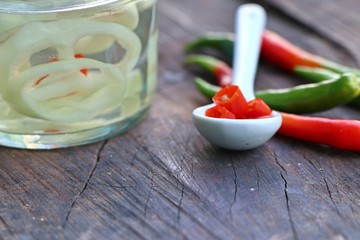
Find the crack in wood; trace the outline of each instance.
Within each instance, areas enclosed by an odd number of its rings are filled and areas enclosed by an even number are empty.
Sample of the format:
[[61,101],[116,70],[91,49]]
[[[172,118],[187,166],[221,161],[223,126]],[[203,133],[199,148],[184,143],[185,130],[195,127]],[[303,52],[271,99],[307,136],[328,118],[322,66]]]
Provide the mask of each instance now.
[[284,167],[280,162],[276,153],[274,151],[273,155],[275,162],[285,173],[286,175],[287,173],[287,171]]
[[[181,208],[180,210],[182,214],[183,214],[186,216],[196,224],[206,231],[211,237],[211,239],[221,239],[220,237],[215,234],[212,230],[217,230],[211,228],[207,225],[201,221],[195,216],[194,216],[192,212],[187,211],[185,208]],[[156,188],[154,188],[153,191],[154,191],[175,207],[178,209],[179,209],[179,203],[174,202],[174,201],[167,196],[165,195],[164,191],[161,191]],[[185,192],[183,192],[183,193],[185,197]],[[182,236],[181,240],[183,238]]]
[[182,182],[181,195],[178,205],[177,218],[177,219],[178,238],[181,239],[182,232],[181,217],[182,202],[184,197],[185,184],[183,183]]
[[336,204],[333,198],[332,193],[329,186],[328,182],[324,173],[322,169],[317,168],[311,159],[305,156],[303,156],[305,160],[306,160],[312,165],[314,169],[318,171],[322,176],[323,180],[325,184],[326,189],[328,194],[328,196],[331,201],[336,209],[336,211],[340,214],[339,210],[337,209]]
[[[160,179],[160,181],[162,180],[166,181],[174,187],[177,187],[178,189],[178,184],[179,180],[175,177],[173,172],[169,170],[165,164],[163,163],[162,159],[150,150],[151,149],[145,148],[144,151],[150,155],[153,161],[151,161],[154,166],[154,169],[157,169],[157,171],[161,170],[168,173],[167,176],[170,178],[166,178],[166,176],[164,175],[158,175]],[[175,178],[176,182],[176,184],[175,184],[171,181],[168,180],[171,178]]]
[[316,170],[320,173],[323,179],[328,196],[337,214],[340,218],[345,220],[341,214],[340,210],[339,210],[335,201],[334,200],[333,195],[328,182],[325,174],[323,170],[316,167],[312,160],[306,156],[304,154],[304,159],[308,161],[313,167]]
[[258,191],[260,188],[260,176],[259,171],[255,163],[253,164],[256,172],[256,178],[257,176],[256,180],[256,184]]
[[[189,190],[196,196],[198,196],[198,191],[194,191],[194,187],[191,182],[190,188],[187,188],[188,182],[183,174],[186,166],[185,158],[186,160],[188,145],[192,142],[188,140],[194,135],[190,134],[186,139],[186,143],[188,143],[184,145],[184,151],[178,162],[178,168],[174,171],[169,171],[169,169],[160,157],[149,148],[141,149],[151,156],[153,166],[157,171],[162,170],[167,172],[168,178],[164,175],[157,175],[159,178],[152,179],[158,181],[164,181],[168,182],[169,186],[167,187],[174,187],[176,192],[181,192],[180,200],[176,201],[171,197],[169,197],[165,189],[160,190],[154,186],[151,189],[151,193],[149,201],[147,201],[149,195],[145,196],[144,206],[142,210],[144,216],[146,210],[146,215],[149,215],[149,208],[150,200],[152,196],[158,195],[171,204],[176,212],[174,226],[170,226],[172,227],[176,233],[181,234],[177,236],[180,239],[187,239],[184,236],[184,231],[180,225],[180,220],[184,218],[188,218],[193,221],[194,224],[202,228],[210,236],[210,239],[221,239],[214,230],[214,228],[207,226],[207,224],[203,223],[203,218],[199,218],[193,213],[182,207],[184,198],[187,193],[185,190]],[[191,163],[191,172],[188,177],[195,180],[194,171],[195,164]],[[216,223],[219,224],[226,229],[229,227],[227,224],[222,224],[222,222]],[[207,211],[210,209],[206,209],[206,213],[215,214],[211,211]],[[176,181],[170,181],[170,179],[175,179]],[[213,219],[216,219],[216,216],[213,216]],[[171,223],[165,222],[169,225]],[[188,220],[184,220],[185,222]],[[156,197],[159,200],[157,196]]]
[[107,187],[117,189],[135,189],[139,186],[136,185],[136,186],[127,185],[129,186],[123,186],[115,185],[100,183],[95,184],[97,185]]
[[194,168],[194,164],[195,163],[191,162],[191,175],[195,182]]
[[149,206],[148,206],[152,193],[152,192],[154,188],[154,178],[155,174],[153,171],[152,174],[150,182],[150,189],[148,195],[146,199],[144,210],[144,218],[146,218],[148,209]]
[[335,208],[335,209],[339,216],[341,216],[339,209],[337,207],[332,195],[332,193],[329,186],[328,182],[325,176],[326,175],[323,175],[323,179],[326,187],[327,193],[328,191],[328,195],[331,201]]
[[[283,173],[281,171],[280,173],[281,179],[283,180],[284,184],[284,192],[286,204],[287,213],[289,222],[291,229],[293,237],[293,239],[297,240],[299,239],[298,236],[293,219],[291,212],[290,203],[290,199],[288,193],[288,183]],[[273,155],[275,162],[281,169],[287,176],[287,171],[285,167],[281,164],[276,153],[274,151]]]
[[[187,136],[186,140],[186,144],[185,144],[183,152],[181,157],[180,158],[180,164],[178,166],[180,167],[174,172],[174,176],[176,175],[177,180],[183,184],[184,184],[185,181],[182,181],[182,176],[184,176],[184,166],[185,157],[188,151],[187,151],[189,144],[190,141],[189,140],[192,135],[191,133]],[[181,175],[182,173],[183,175]]]
[[[260,175],[259,170],[255,162],[253,163],[254,167],[254,168],[256,172],[257,177],[256,182],[257,189],[258,191],[258,195],[260,200],[261,208],[261,212],[263,216],[266,216],[264,215],[268,213],[265,213],[264,208],[267,208],[263,206],[267,205],[265,203],[264,205],[263,195],[259,193],[260,189]],[[269,229],[270,230],[268,225],[266,225],[267,229]],[[267,203],[267,201],[264,202]]]
[[102,152],[109,140],[105,140],[100,147],[96,155],[95,163],[91,170],[87,179],[83,187],[75,197],[66,214],[65,217],[64,224],[63,222],[62,228],[65,229],[70,216],[71,212],[75,205],[75,204],[80,196],[84,193],[87,188],[90,181],[96,169],[101,157],[101,154]]
[[288,214],[288,218],[291,228],[293,236],[293,239],[297,240],[299,239],[297,233],[294,222],[292,216],[290,206],[290,201],[289,196],[287,190],[288,192],[288,183],[286,179],[282,173],[280,173],[280,175],[284,182],[284,191],[286,203],[287,213]]
[[139,144],[136,148],[135,152],[132,157],[131,162],[131,166],[134,166],[135,164],[135,160],[137,159],[137,155],[139,150],[142,146],[142,144]]
[[5,228],[5,229],[9,230],[8,231],[11,235],[15,233],[11,230],[11,229],[9,225],[7,223],[1,215],[0,218],[0,222]]
[[233,180],[234,184],[234,189],[233,200],[230,206],[230,219],[232,223],[233,221],[233,208],[237,201],[238,184],[237,183],[237,173],[235,167],[233,158],[231,158],[231,165],[233,170],[234,176]]

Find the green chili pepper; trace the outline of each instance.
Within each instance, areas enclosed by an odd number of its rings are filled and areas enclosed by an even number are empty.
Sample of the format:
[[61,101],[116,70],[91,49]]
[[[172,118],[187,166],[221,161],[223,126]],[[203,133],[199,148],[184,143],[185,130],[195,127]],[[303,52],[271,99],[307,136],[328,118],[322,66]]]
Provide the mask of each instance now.
[[184,64],[187,65],[194,65],[200,67],[209,72],[212,73],[215,77],[219,86],[225,86],[230,84],[231,82],[232,70],[230,66],[229,66],[224,62],[214,57],[206,55],[200,54],[193,54],[184,59]]
[[337,106],[345,104],[351,101],[360,94],[360,90],[359,81],[354,73],[346,73],[335,79],[326,80],[318,83],[304,84],[291,88],[267,90],[256,92],[256,96],[263,99],[271,108],[279,111],[291,113],[296,113],[300,114],[317,112],[327,110]]
[[[272,109],[290,113],[312,113],[327,110],[349,102],[360,94],[360,89],[357,77],[351,73],[341,75],[339,78],[327,80],[317,83],[305,84],[290,88],[265,90],[255,92],[255,96],[263,99]],[[206,97],[211,98],[221,89],[220,87],[209,83],[203,79],[199,78],[195,78],[195,84],[198,90]]]
[[[294,72],[298,75],[309,81],[314,82],[318,82],[330,79],[337,78],[341,75],[333,72],[327,69],[308,67],[299,66],[294,68]],[[354,98],[350,103],[351,106],[355,107],[360,108],[360,96]]]
[[221,33],[211,32],[213,33],[208,33],[202,36],[187,44],[184,48],[186,52],[192,52],[199,49],[206,48],[213,48],[218,50],[222,53],[223,53],[226,58],[229,62],[232,62],[233,58],[234,38],[234,34],[230,33],[224,33],[226,32]]
[[199,77],[198,77],[196,78],[195,79],[195,85],[199,92],[210,99],[222,88],[218,86],[210,83],[203,79]]
[[311,82],[320,82],[326,80],[337,78],[341,75],[330,70],[322,68],[298,66],[294,68],[294,72],[299,76]]

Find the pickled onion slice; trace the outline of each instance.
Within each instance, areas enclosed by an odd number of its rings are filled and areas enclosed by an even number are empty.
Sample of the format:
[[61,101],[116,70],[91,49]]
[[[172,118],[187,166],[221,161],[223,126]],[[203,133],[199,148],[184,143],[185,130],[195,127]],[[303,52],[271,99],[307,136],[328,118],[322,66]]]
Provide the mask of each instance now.
[[[112,109],[120,106],[126,87],[125,77],[133,70],[138,61],[141,50],[141,43],[137,35],[128,29],[118,24],[85,19],[66,19],[47,23],[38,22],[30,23],[22,27],[5,42],[0,47],[0,78],[1,90],[3,97],[15,111],[27,116],[47,120],[68,122],[85,121],[106,113]],[[111,38],[126,51],[122,58],[116,62],[109,63],[87,58],[86,53],[81,53],[81,59],[76,59],[77,52],[74,46],[79,46],[79,40],[89,37],[107,36]],[[45,61],[34,64],[33,58],[35,54],[41,56],[42,51],[51,53]],[[56,59],[55,63],[51,58]]]
[[[24,65],[28,67],[31,55],[46,49],[56,49],[59,55],[60,60],[72,59],[75,52],[74,45],[76,45],[77,41],[85,37],[104,35],[112,37],[125,51],[123,58],[116,64],[125,72],[131,71],[136,64],[140,55],[141,49],[141,43],[138,36],[133,32],[126,28],[118,24],[105,22],[100,22],[89,19],[66,19],[47,23],[39,22],[29,23],[21,28],[18,32],[13,35],[4,43],[0,46],[0,59],[4,61],[2,65],[0,74],[9,73],[9,77],[22,69]],[[87,55],[84,51],[80,53]]]
[[[81,59],[53,62],[45,65],[37,65],[21,73],[18,78],[14,79],[10,88],[8,88],[7,100],[16,111],[31,117],[55,121],[70,122],[86,121],[109,111],[120,106],[126,87],[125,79],[121,71],[113,65],[99,62],[91,59]],[[90,69],[86,76],[76,69]],[[44,78],[39,83],[38,79]]]

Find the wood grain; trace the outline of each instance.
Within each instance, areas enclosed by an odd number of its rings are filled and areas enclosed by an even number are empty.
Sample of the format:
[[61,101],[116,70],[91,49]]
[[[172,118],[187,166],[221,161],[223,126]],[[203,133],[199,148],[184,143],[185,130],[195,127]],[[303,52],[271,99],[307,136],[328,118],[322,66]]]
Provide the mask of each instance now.
[[[232,17],[237,6],[246,1],[218,0],[159,0],[159,21],[160,37],[158,94],[147,118],[136,127],[124,134],[100,143],[75,148],[47,151],[27,151],[0,147],[0,238],[7,239],[358,239],[360,235],[360,175],[357,171],[360,167],[359,154],[338,150],[277,136],[260,148],[244,152],[227,151],[210,145],[197,132],[192,123],[191,110],[208,102],[195,89],[193,83],[194,73],[182,66],[183,48],[185,43],[208,31],[233,31]],[[268,12],[268,28],[278,32],[305,49],[350,66],[357,66],[359,59],[360,27],[358,13],[360,6],[355,0],[334,1],[270,0],[258,2],[264,5]],[[302,80],[281,71],[268,63],[260,62],[256,88],[289,86],[299,84]],[[317,115],[360,119],[360,112],[347,107],[341,107]]]

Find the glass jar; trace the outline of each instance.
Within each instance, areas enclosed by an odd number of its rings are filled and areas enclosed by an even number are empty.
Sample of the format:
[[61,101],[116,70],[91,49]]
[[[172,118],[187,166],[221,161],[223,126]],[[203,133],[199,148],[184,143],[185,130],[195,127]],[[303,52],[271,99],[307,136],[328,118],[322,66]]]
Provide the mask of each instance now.
[[80,145],[102,140],[123,132],[136,124],[147,112],[155,93],[156,84],[157,52],[156,0],[60,0],[56,1],[38,0],[0,0],[0,145],[30,149],[50,149]]

